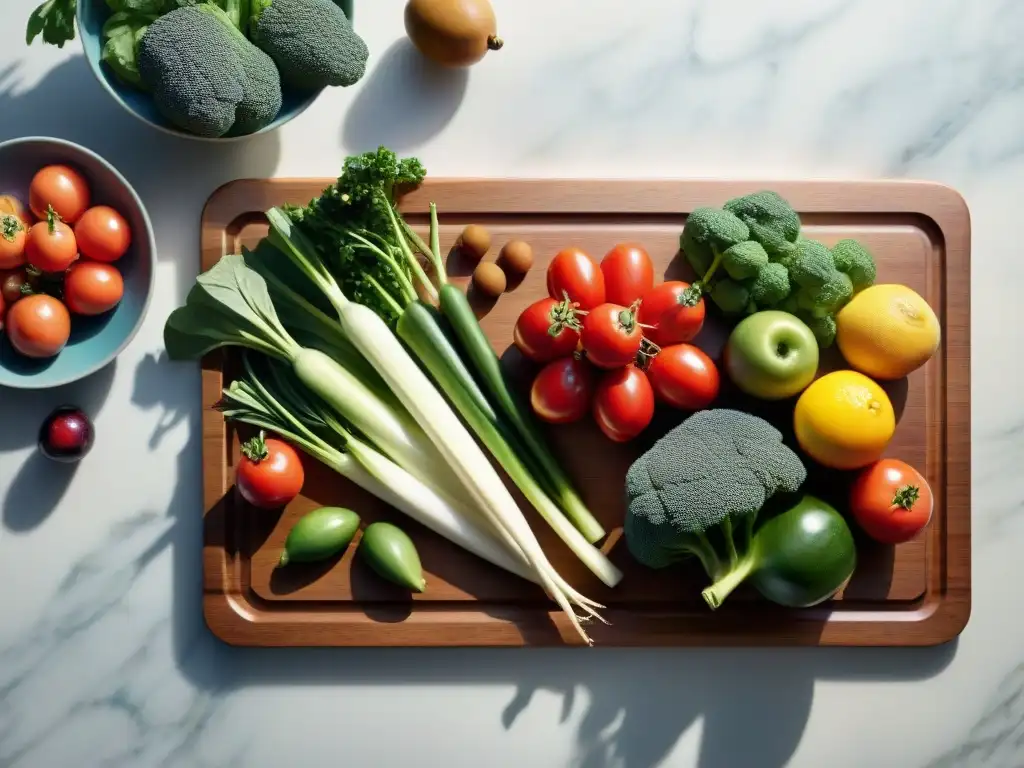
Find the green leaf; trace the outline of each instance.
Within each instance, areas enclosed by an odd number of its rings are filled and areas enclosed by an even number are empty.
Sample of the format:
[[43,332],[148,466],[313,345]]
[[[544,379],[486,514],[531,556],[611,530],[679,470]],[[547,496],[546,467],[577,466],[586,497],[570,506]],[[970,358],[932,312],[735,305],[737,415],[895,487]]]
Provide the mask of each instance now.
[[103,30],[104,43],[101,58],[121,81],[140,90],[146,90],[138,69],[137,60],[138,47],[151,22],[157,18],[156,16],[119,12],[113,14],[104,25]]
[[47,0],[32,12],[27,23],[26,36],[26,44],[31,45],[36,37],[41,35],[44,43],[54,45],[60,48],[67,42],[75,38],[76,0]]

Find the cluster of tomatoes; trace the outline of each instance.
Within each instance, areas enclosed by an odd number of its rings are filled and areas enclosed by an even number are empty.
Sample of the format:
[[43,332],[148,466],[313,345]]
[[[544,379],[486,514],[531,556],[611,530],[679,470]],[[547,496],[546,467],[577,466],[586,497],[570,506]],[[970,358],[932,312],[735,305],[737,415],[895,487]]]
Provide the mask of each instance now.
[[35,358],[52,358],[63,349],[70,337],[72,316],[96,316],[113,309],[122,299],[124,288],[122,274],[113,264],[125,254],[131,242],[130,226],[117,210],[105,205],[92,205],[92,193],[86,180],[76,169],[63,165],[51,165],[38,170],[30,184],[28,206],[12,195],[0,196],[0,329],[5,329],[12,347],[24,356]]
[[699,287],[680,281],[668,281],[655,285],[655,271],[648,253],[639,245],[618,243],[598,263],[580,248],[568,248],[555,255],[546,274],[548,297],[529,305],[518,318],[514,331],[514,344],[525,357],[543,366],[536,374],[530,390],[531,407],[540,419],[561,425],[577,421],[590,413],[607,438],[622,443],[638,436],[653,420],[656,402],[691,411],[707,408],[718,396],[720,381],[718,369],[709,356],[690,342],[704,326],[705,306]]

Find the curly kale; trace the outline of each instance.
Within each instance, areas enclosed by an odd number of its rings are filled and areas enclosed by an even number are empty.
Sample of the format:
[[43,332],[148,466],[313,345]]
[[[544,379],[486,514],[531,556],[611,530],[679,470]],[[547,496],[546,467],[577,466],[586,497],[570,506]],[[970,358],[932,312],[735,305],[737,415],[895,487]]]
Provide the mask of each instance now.
[[386,251],[400,247],[389,212],[402,189],[418,186],[426,176],[426,170],[417,158],[399,158],[391,149],[381,146],[377,150],[346,158],[339,178],[304,207],[287,205],[284,210],[302,232],[315,243],[342,289],[351,299],[372,307],[387,319],[394,320],[398,315],[381,291],[392,297],[401,295],[402,289],[394,270],[395,265],[407,276],[408,268],[402,259],[395,259],[393,264],[381,260],[377,253],[365,247],[364,237]]

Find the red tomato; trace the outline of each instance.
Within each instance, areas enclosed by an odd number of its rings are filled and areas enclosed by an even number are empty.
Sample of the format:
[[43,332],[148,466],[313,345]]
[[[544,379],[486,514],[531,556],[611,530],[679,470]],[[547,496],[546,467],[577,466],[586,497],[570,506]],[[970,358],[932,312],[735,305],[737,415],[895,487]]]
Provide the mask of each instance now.
[[648,254],[643,248],[636,245],[620,243],[607,253],[600,265],[606,288],[605,301],[629,307],[654,287],[654,266]]
[[536,362],[547,362],[556,358],[567,356],[574,352],[578,344],[580,324],[574,308],[570,303],[549,298],[544,298],[533,303],[519,316],[514,331],[514,343],[524,356]]
[[127,221],[115,210],[107,206],[95,206],[87,210],[75,224],[74,232],[79,250],[84,257],[103,262],[113,262],[121,258],[129,248],[131,241],[131,233]]
[[548,266],[547,275],[547,289],[550,297],[561,301],[566,293],[571,301],[577,303],[580,309],[586,311],[592,309],[605,301],[605,281],[602,271],[594,260],[579,248],[568,248],[559,252]]
[[581,340],[589,360],[599,368],[610,369],[621,367],[633,362],[640,349],[643,337],[640,327],[636,320],[635,313],[623,306],[609,303],[604,303],[590,311],[584,320],[581,335]]
[[699,292],[686,293],[691,284],[681,281],[668,281],[658,285],[643,295],[638,312],[638,319],[641,324],[651,326],[643,329],[644,335],[652,342],[663,347],[692,340],[702,328],[705,317],[705,303]]
[[593,413],[596,422],[607,437],[616,442],[626,442],[636,437],[649,425],[654,415],[655,401],[653,390],[646,376],[632,364],[602,375],[594,398]]
[[24,294],[22,287],[28,283],[28,278],[26,272],[22,269],[1,273],[2,281],[0,283],[0,294],[8,307],[21,298]]
[[0,215],[0,269],[13,269],[25,263],[25,252],[28,229],[21,219],[13,215]]
[[3,330],[6,312],[6,303],[1,294],[0,296],[0,331]]
[[31,181],[29,195],[29,207],[37,218],[43,220],[47,218],[48,207],[52,207],[64,222],[71,224],[77,221],[88,208],[90,201],[90,190],[84,177],[77,170],[65,165],[52,165],[43,168],[37,172]]
[[539,371],[531,388],[531,406],[539,418],[550,423],[562,424],[576,421],[583,417],[589,409],[594,387],[594,371],[586,362],[573,356],[555,359]]
[[123,296],[124,286],[122,277],[119,271],[111,265],[97,262],[79,261],[72,265],[65,274],[63,296],[68,309],[75,314],[84,315],[96,315],[104,313],[117,305]]
[[678,344],[661,348],[647,369],[647,375],[659,400],[671,406],[685,410],[698,410],[706,408],[717,398],[720,386],[719,370],[709,356],[697,347],[689,344]]
[[73,232],[69,226],[61,221],[51,209],[46,220],[38,222],[32,226],[28,233],[25,252],[27,262],[43,272],[56,273],[65,271],[78,256],[77,246]]
[[851,513],[861,528],[872,538],[885,544],[897,544],[910,540],[929,524],[933,511],[933,495],[927,480],[915,469],[904,462],[893,459],[882,459],[859,472],[851,488],[850,499]]
[[304,484],[304,469],[299,455],[289,444],[277,439],[265,437],[265,433],[261,431],[259,435],[246,442],[241,448],[242,456],[236,472],[236,486],[245,500],[257,507],[268,509],[284,506],[297,496]]
[[57,355],[67,343],[70,333],[70,316],[63,303],[48,295],[40,294],[25,297],[10,307],[6,317],[6,326],[8,337],[14,349],[23,355],[34,358],[48,358]]

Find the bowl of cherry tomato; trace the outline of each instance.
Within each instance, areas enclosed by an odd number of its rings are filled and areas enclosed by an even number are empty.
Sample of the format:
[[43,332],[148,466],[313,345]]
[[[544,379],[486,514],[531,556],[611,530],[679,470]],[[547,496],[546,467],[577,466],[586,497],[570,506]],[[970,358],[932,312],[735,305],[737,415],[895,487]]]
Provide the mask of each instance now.
[[86,377],[110,363],[134,337],[148,309],[155,269],[155,243],[151,223],[142,201],[121,174],[101,157],[81,146],[56,138],[30,137],[0,143],[0,386],[24,389],[39,389],[63,385]]

